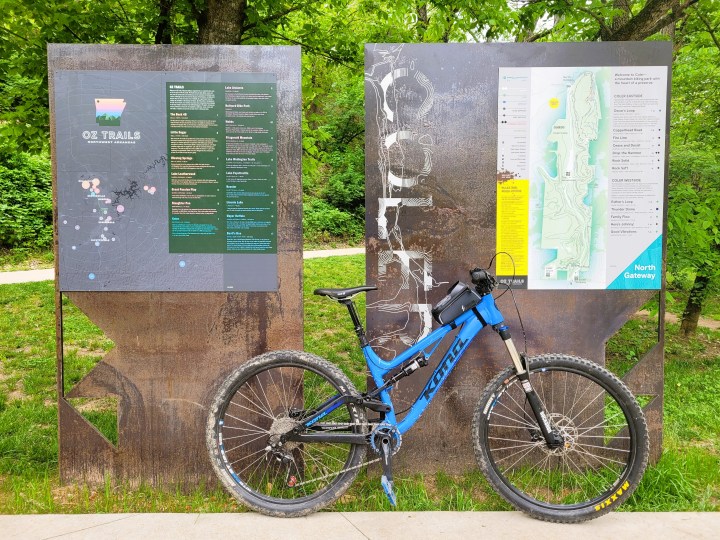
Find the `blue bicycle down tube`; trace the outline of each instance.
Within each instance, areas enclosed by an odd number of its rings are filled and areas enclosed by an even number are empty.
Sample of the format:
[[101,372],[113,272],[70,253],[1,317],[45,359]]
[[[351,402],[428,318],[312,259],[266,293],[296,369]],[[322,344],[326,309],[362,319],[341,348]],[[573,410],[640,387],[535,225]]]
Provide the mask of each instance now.
[[420,417],[432,400],[438,390],[452,371],[472,340],[483,327],[482,322],[476,318],[470,318],[465,323],[433,373],[408,413],[398,425],[399,430],[402,435],[409,430]]
[[[431,376],[426,385],[403,420],[398,425],[393,409],[386,414],[386,421],[397,425],[401,433],[405,433],[419,419],[437,391],[452,371],[469,344],[484,326],[483,322],[490,325],[500,324],[504,320],[491,295],[485,295],[475,308],[483,320],[478,319],[473,311],[467,311],[454,320],[453,324],[460,327],[460,331]],[[363,351],[369,370],[377,387],[384,385],[384,378],[390,371],[421,352],[427,356],[425,349],[443,339],[453,328],[447,324],[436,329],[427,336],[389,361],[384,361],[378,357],[370,345],[363,347]],[[393,406],[388,389],[380,392],[380,398],[384,403]]]

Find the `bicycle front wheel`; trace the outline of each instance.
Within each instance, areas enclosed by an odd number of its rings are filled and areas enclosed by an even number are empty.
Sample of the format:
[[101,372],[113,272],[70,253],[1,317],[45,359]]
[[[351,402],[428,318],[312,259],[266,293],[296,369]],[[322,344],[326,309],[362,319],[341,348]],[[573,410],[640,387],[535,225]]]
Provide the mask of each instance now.
[[[311,413],[336,396],[357,393],[351,382],[336,366],[317,356],[301,351],[277,351],[262,355],[241,366],[222,384],[212,404],[208,418],[206,440],[212,464],[221,482],[235,498],[249,507],[264,514],[282,517],[294,517],[309,514],[335,501],[350,485],[358,473],[366,452],[364,444],[283,441],[282,437],[301,426]],[[353,404],[346,404],[328,414],[310,428],[318,432],[363,434],[368,430],[364,409]]]
[[641,479],[647,464],[649,449],[647,427],[642,410],[625,384],[607,370],[590,361],[570,356],[553,354],[528,358],[531,385],[546,408],[553,429],[562,435],[564,443],[559,449],[548,447],[513,368],[504,371],[488,384],[477,406],[473,421],[473,436],[476,458],[487,479],[500,495],[516,508],[542,520],[569,523],[588,520],[614,509],[632,493]]

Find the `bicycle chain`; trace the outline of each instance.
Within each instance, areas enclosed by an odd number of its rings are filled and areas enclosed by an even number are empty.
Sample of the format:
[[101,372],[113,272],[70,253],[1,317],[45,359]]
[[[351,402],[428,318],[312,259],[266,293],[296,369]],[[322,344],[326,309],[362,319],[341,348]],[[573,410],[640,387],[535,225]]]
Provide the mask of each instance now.
[[366,461],[358,465],[344,469],[342,471],[335,473],[330,473],[326,475],[314,478],[312,480],[308,480],[301,482],[296,483],[293,487],[298,487],[306,484],[315,482],[331,477],[336,476],[343,472],[351,471],[363,467],[367,465],[381,461],[381,458],[377,458],[370,461]]

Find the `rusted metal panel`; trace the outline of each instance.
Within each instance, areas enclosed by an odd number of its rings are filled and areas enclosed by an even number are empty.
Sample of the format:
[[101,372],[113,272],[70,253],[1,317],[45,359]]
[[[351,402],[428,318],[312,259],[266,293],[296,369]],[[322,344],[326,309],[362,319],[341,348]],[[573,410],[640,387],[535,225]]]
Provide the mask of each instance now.
[[[276,73],[278,84],[278,291],[269,293],[119,292],[71,292],[66,296],[115,342],[115,348],[74,388],[69,391],[67,397],[118,397],[118,447],[107,442],[67,401],[63,393],[62,347],[58,347],[58,377],[60,468],[62,481],[81,479],[100,481],[107,474],[132,483],[173,484],[190,486],[215,482],[204,443],[206,412],[216,383],[247,359],[270,349],[299,349],[303,348],[301,186],[300,77],[300,52],[298,47],[222,46],[135,46],[49,45],[48,53],[51,106],[53,111],[53,74],[55,70],[87,70],[265,72]],[[62,345],[61,294],[57,292],[59,345]],[[56,151],[55,130],[51,124],[53,155]]]
[[[650,44],[437,44],[419,45],[383,44],[366,46],[365,61],[366,94],[366,210],[367,282],[380,288],[368,296],[367,323],[371,343],[385,359],[391,357],[422,335],[432,321],[428,310],[444,296],[449,285],[458,280],[469,282],[468,269],[487,266],[496,249],[496,210],[498,67],[547,66],[659,65]],[[475,466],[470,435],[472,412],[483,388],[493,375],[511,363],[499,337],[486,329],[472,346],[415,428],[405,435],[396,462],[408,472],[469,469]],[[557,352],[583,356],[604,365],[605,344],[655,291],[592,290],[572,291],[518,290],[514,293],[523,319],[529,354]],[[662,439],[662,310],[659,343],[625,378],[632,391],[656,396],[646,408],[653,458],[659,458]],[[400,382],[395,393],[399,410],[410,404],[422,388],[432,366]],[[512,330],[515,343],[522,350],[523,338],[510,293],[506,293],[497,302]]]

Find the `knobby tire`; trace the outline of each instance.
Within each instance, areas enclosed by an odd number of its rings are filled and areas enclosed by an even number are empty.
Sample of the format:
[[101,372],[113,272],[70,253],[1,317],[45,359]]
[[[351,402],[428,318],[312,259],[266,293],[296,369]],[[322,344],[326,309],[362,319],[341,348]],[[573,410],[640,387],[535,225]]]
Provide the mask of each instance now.
[[507,368],[487,385],[477,405],[473,420],[473,442],[477,461],[483,473],[496,491],[515,508],[541,520],[569,523],[585,521],[611,511],[628,498],[640,482],[648,461],[649,443],[647,427],[641,407],[624,383],[607,370],[588,360],[565,355],[551,354],[528,358],[531,385],[547,408],[552,426],[561,432],[565,442],[562,447],[553,450],[548,448],[514,369]]
[[[260,513],[281,517],[297,517],[312,513],[334,502],[346,491],[357,475],[366,453],[366,445],[345,443],[291,442],[278,443],[278,437],[299,426],[306,417],[306,413],[338,394],[358,394],[351,382],[340,369],[320,357],[302,351],[274,351],[262,355],[244,364],[222,383],[211,405],[206,428],[206,441],[212,465],[223,485],[239,502]],[[320,420],[315,426],[348,433],[364,433],[368,430],[364,408],[347,403]]]

